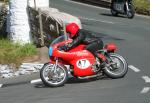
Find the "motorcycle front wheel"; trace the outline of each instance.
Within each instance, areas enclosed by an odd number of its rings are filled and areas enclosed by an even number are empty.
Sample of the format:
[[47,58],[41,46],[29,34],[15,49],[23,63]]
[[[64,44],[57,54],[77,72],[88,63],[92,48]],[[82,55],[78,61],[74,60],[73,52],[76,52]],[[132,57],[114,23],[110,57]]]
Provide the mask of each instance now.
[[105,65],[107,65],[104,69],[104,73],[109,77],[115,79],[124,77],[127,73],[128,69],[128,66],[126,61],[123,57],[118,54],[114,53],[110,53],[108,59],[111,59],[107,62],[109,63]]
[[68,78],[68,74],[67,70],[65,66],[61,65],[58,64],[55,70],[54,67],[55,67],[54,64],[53,64],[48,63],[44,65],[40,71],[40,77],[43,83],[47,86],[52,87],[56,87],[61,86],[65,84]]

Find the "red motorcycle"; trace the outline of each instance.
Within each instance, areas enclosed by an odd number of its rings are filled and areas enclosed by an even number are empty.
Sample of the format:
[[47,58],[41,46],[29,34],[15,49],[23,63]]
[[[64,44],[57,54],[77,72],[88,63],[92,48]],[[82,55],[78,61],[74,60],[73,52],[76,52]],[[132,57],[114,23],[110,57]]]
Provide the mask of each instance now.
[[49,52],[50,62],[45,64],[42,68],[40,72],[40,75],[41,79],[45,85],[53,87],[61,86],[65,84],[68,79],[68,74],[72,74],[72,76],[80,79],[98,77],[104,74],[111,78],[120,78],[125,76],[128,70],[127,62],[126,61],[123,57],[118,54],[115,53],[115,52],[117,48],[115,44],[111,43],[108,44],[104,46],[103,50],[98,50],[97,52],[102,60],[106,62],[106,64],[102,66],[101,65],[100,61],[96,59],[95,58],[92,53],[87,50],[83,49],[85,48],[85,45],[82,45],[82,44],[66,52],[64,51],[60,51],[59,48],[60,46],[65,45],[68,43],[73,42],[70,40],[64,40],[64,36],[61,36],[54,40],[49,48]]

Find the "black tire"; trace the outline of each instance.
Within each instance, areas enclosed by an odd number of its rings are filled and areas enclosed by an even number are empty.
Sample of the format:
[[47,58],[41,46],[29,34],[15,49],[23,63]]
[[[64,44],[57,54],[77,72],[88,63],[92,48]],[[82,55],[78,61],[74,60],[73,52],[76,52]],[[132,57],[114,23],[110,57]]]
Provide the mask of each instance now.
[[[128,66],[126,61],[123,57],[118,54],[114,53],[110,53],[110,57],[112,60],[116,67],[114,67],[111,65],[107,67],[104,68],[104,73],[109,77],[113,79],[121,78],[125,76],[126,75],[128,70]],[[115,61],[115,58],[117,60],[118,58],[118,61]],[[121,64],[119,64],[120,62]],[[121,65],[122,64],[122,68]]]
[[[63,86],[66,82],[68,79],[68,72],[66,67],[62,65],[60,65],[58,64],[57,68],[59,68],[57,72],[57,76],[56,78],[56,73],[54,74],[53,70],[53,66],[55,65],[48,63],[44,65],[40,71],[40,77],[43,82],[46,86],[52,87],[56,87]],[[54,80],[54,78],[60,80],[58,79],[62,79],[60,81]],[[62,74],[62,76],[64,77],[60,78]],[[47,74],[47,78],[46,76]]]
[[128,7],[129,5],[129,11],[126,12],[128,13],[126,13],[128,18],[131,19],[134,17],[135,13],[135,9],[133,4],[131,3],[129,3]]
[[117,16],[118,14],[118,12],[113,9],[111,9],[111,13],[113,16]]
[[118,14],[119,13],[115,10],[114,9],[114,0],[111,0],[111,4],[110,9],[111,13],[113,16],[117,16]]

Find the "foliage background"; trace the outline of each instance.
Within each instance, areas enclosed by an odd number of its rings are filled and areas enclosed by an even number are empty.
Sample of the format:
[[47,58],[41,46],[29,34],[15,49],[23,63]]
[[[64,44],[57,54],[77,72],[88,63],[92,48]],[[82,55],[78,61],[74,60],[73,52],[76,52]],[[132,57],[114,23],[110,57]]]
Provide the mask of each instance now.
[[143,9],[147,9],[150,10],[150,0],[134,0],[135,7]]
[[7,39],[5,39],[1,38],[0,41],[0,64],[9,64],[7,65],[14,64],[15,66],[19,66],[25,58],[30,57],[31,60],[32,56],[37,55],[37,50],[35,45],[31,44],[20,45],[19,43],[13,43]]

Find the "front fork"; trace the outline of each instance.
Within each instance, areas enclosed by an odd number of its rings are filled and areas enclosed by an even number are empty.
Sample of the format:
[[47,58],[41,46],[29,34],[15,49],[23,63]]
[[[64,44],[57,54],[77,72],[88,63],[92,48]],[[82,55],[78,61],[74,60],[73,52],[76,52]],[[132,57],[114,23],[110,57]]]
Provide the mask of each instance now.
[[125,4],[126,4],[126,7],[127,11],[130,11],[129,6],[129,1],[127,0]]
[[57,76],[58,73],[57,72],[58,67],[57,69],[58,63],[58,58],[57,57],[54,64],[53,65],[51,72],[53,73],[49,75]]
[[55,62],[56,60],[55,65],[54,63],[51,71],[49,75],[51,79],[52,78],[54,80],[58,80],[59,79],[59,75],[58,70],[59,69],[58,66],[59,58],[56,58]]
[[56,62],[53,66],[53,70],[55,74],[57,72],[58,60],[60,59],[56,58]]

